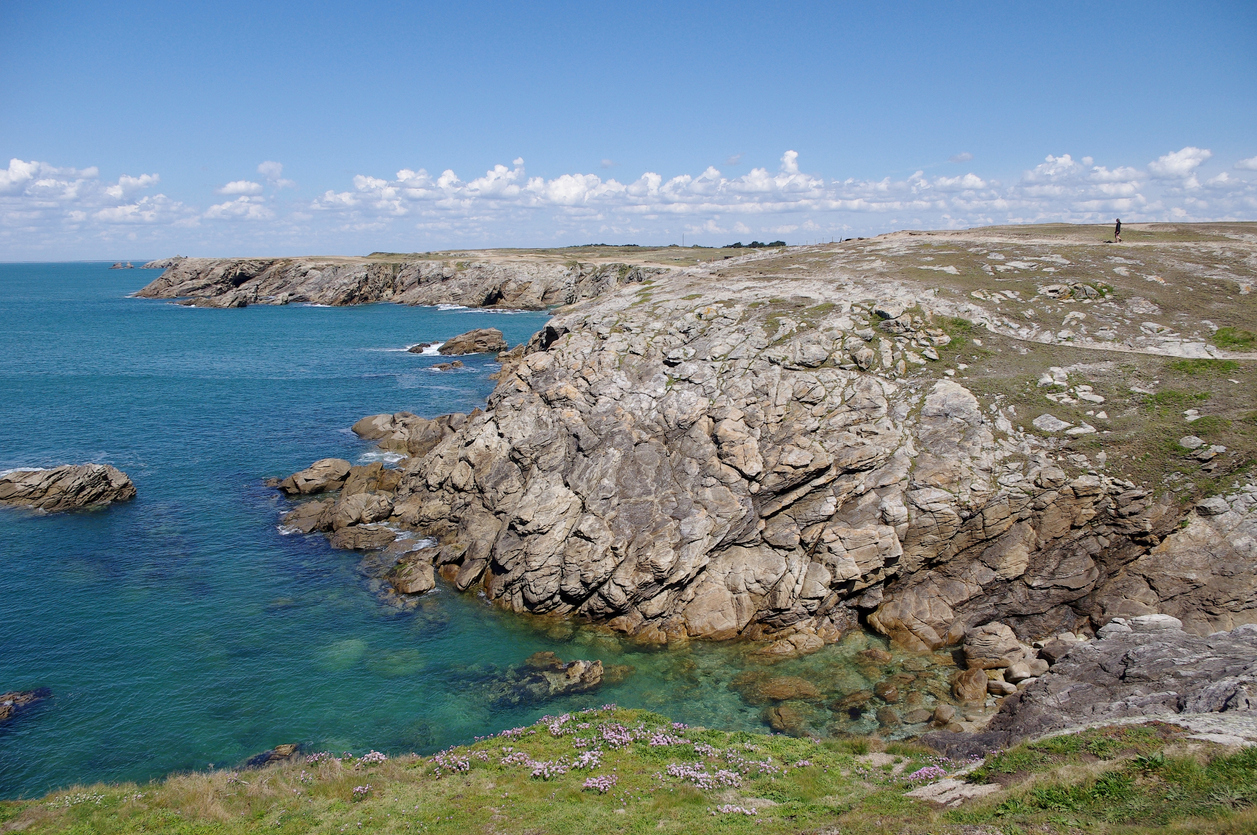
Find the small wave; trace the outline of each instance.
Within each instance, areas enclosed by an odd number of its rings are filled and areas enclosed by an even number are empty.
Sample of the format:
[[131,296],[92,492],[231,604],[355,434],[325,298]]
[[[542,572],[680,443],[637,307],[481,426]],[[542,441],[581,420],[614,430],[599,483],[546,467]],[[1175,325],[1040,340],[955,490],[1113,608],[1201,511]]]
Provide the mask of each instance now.
[[319,303],[303,303],[299,306],[305,307],[320,308],[330,308],[335,306],[333,305],[323,304]]
[[[438,356],[440,347],[445,343],[443,342],[436,342],[430,344],[418,353],[423,356]],[[410,353],[410,349],[421,343],[415,343],[414,345],[410,345],[403,349],[393,349],[396,350],[403,350]]]
[[277,531],[284,536],[290,536],[296,534],[301,533],[300,529],[296,527],[283,525],[282,524],[277,526]]
[[357,350],[367,352],[397,352],[404,353],[409,351],[409,347],[403,348],[362,348]]
[[38,470],[42,468],[28,467],[18,467],[5,470],[0,470],[0,478],[3,478],[13,474],[17,474],[40,471]]
[[359,461],[366,463],[374,462],[395,463],[404,460],[407,456],[397,452],[389,451],[369,451],[359,456]]
[[439,310],[465,310],[469,309],[467,306],[463,305],[447,303],[442,303],[435,306]]

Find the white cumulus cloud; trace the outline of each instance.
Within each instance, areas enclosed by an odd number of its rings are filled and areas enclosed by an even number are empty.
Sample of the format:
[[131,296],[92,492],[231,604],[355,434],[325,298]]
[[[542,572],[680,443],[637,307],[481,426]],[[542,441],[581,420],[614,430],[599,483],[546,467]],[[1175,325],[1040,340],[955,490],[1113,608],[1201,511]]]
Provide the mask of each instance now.
[[1148,165],[1148,169],[1154,176],[1162,178],[1181,178],[1188,177],[1201,164],[1213,156],[1210,150],[1189,146],[1175,152],[1167,153]]
[[1244,159],[1237,162],[1234,167],[1240,170],[1252,170],[1257,171],[1257,156]]
[[256,182],[245,180],[236,180],[228,183],[215,191],[222,195],[258,195],[262,193],[263,189],[262,185]]

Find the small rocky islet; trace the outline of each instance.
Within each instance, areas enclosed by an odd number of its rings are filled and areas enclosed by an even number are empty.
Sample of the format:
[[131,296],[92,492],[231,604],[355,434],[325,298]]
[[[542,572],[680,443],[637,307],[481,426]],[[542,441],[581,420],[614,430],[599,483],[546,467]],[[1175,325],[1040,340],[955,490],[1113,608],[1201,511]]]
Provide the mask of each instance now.
[[[831,245],[732,255],[672,266],[658,253],[584,263],[479,253],[469,259],[179,260],[140,294],[209,306],[382,301],[534,308],[565,304],[531,341],[498,354],[497,386],[482,410],[430,419],[404,412],[364,417],[353,431],[404,457],[395,468],[326,458],[274,484],[298,503],[283,523],[304,533],[324,532],[336,547],[383,551],[393,563],[386,580],[402,595],[423,594],[441,581],[519,612],[582,619],[649,645],[741,638],[765,661],[797,659],[871,629],[891,645],[859,650],[866,672],[859,687],[749,669],[730,684],[776,730],[803,735],[859,729],[961,740],[961,731],[1003,734],[1001,744],[1048,727],[1030,707],[1086,682],[1095,696],[1062,722],[1123,715],[1096,705],[1126,704],[1126,715],[1250,711],[1257,652],[1244,624],[1257,621],[1257,488],[1242,477],[1255,452],[1255,338],[1242,324],[1257,320],[1251,224],[1151,225],[1133,245],[1106,246],[1086,227],[1031,227],[892,235]],[[1201,663],[1201,682],[1231,681],[1226,698],[1141,701],[1122,689],[1174,688],[1166,665],[1130,669],[1106,690],[1083,661],[1156,633],[1160,652],[1202,659],[1219,650],[1199,637],[1226,630],[1225,663]]]
[[108,465],[90,464],[64,465],[47,469],[19,469],[0,474],[0,505],[26,507],[49,513],[106,506],[115,502],[127,501],[135,497],[136,489],[130,478],[118,469]]

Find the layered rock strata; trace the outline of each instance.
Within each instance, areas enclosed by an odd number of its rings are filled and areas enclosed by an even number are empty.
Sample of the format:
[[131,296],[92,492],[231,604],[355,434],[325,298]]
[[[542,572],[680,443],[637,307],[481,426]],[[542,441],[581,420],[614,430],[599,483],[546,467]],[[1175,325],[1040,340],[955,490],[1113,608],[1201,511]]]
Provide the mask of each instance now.
[[136,494],[135,486],[127,475],[112,466],[97,464],[65,465],[50,469],[16,470],[0,475],[0,504],[29,507],[48,512],[57,512],[95,506],[101,506],[133,498]]

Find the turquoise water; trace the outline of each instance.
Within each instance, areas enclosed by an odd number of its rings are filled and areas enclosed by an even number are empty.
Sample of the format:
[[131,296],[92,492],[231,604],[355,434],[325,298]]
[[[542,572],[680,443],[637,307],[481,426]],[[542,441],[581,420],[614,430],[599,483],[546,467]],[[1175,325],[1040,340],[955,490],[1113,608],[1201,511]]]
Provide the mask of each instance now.
[[[462,371],[433,371],[440,358],[413,355],[398,349],[484,326],[499,327],[513,346],[542,326],[546,315],[379,305],[343,308],[301,306],[206,310],[126,297],[156,275],[150,271],[110,271],[105,264],[0,264],[0,469],[93,461],[114,464],[134,478],[138,498],[103,511],[45,516],[0,508],[0,691],[49,687],[54,696],[0,727],[0,797],[31,796],[79,782],[153,779],[175,771],[230,766],[279,743],[299,742],[313,750],[427,752],[572,708],[607,702],[657,709],[681,722],[763,730],[762,707],[746,703],[728,683],[739,670],[758,667],[739,646],[703,644],[663,651],[634,647],[602,632],[527,619],[441,587],[410,611],[379,599],[357,553],[332,550],[321,536],[281,536],[276,522],[288,503],[261,482],[331,455],[366,462],[377,453],[346,429],[363,414],[404,410],[427,416],[476,408],[492,389],[490,358],[471,357]],[[501,672],[539,650],[633,667],[627,678],[594,694],[523,706],[496,703],[489,697]],[[859,635],[812,657],[775,666],[772,674],[803,673],[835,695],[870,686],[847,660],[869,640]]]

